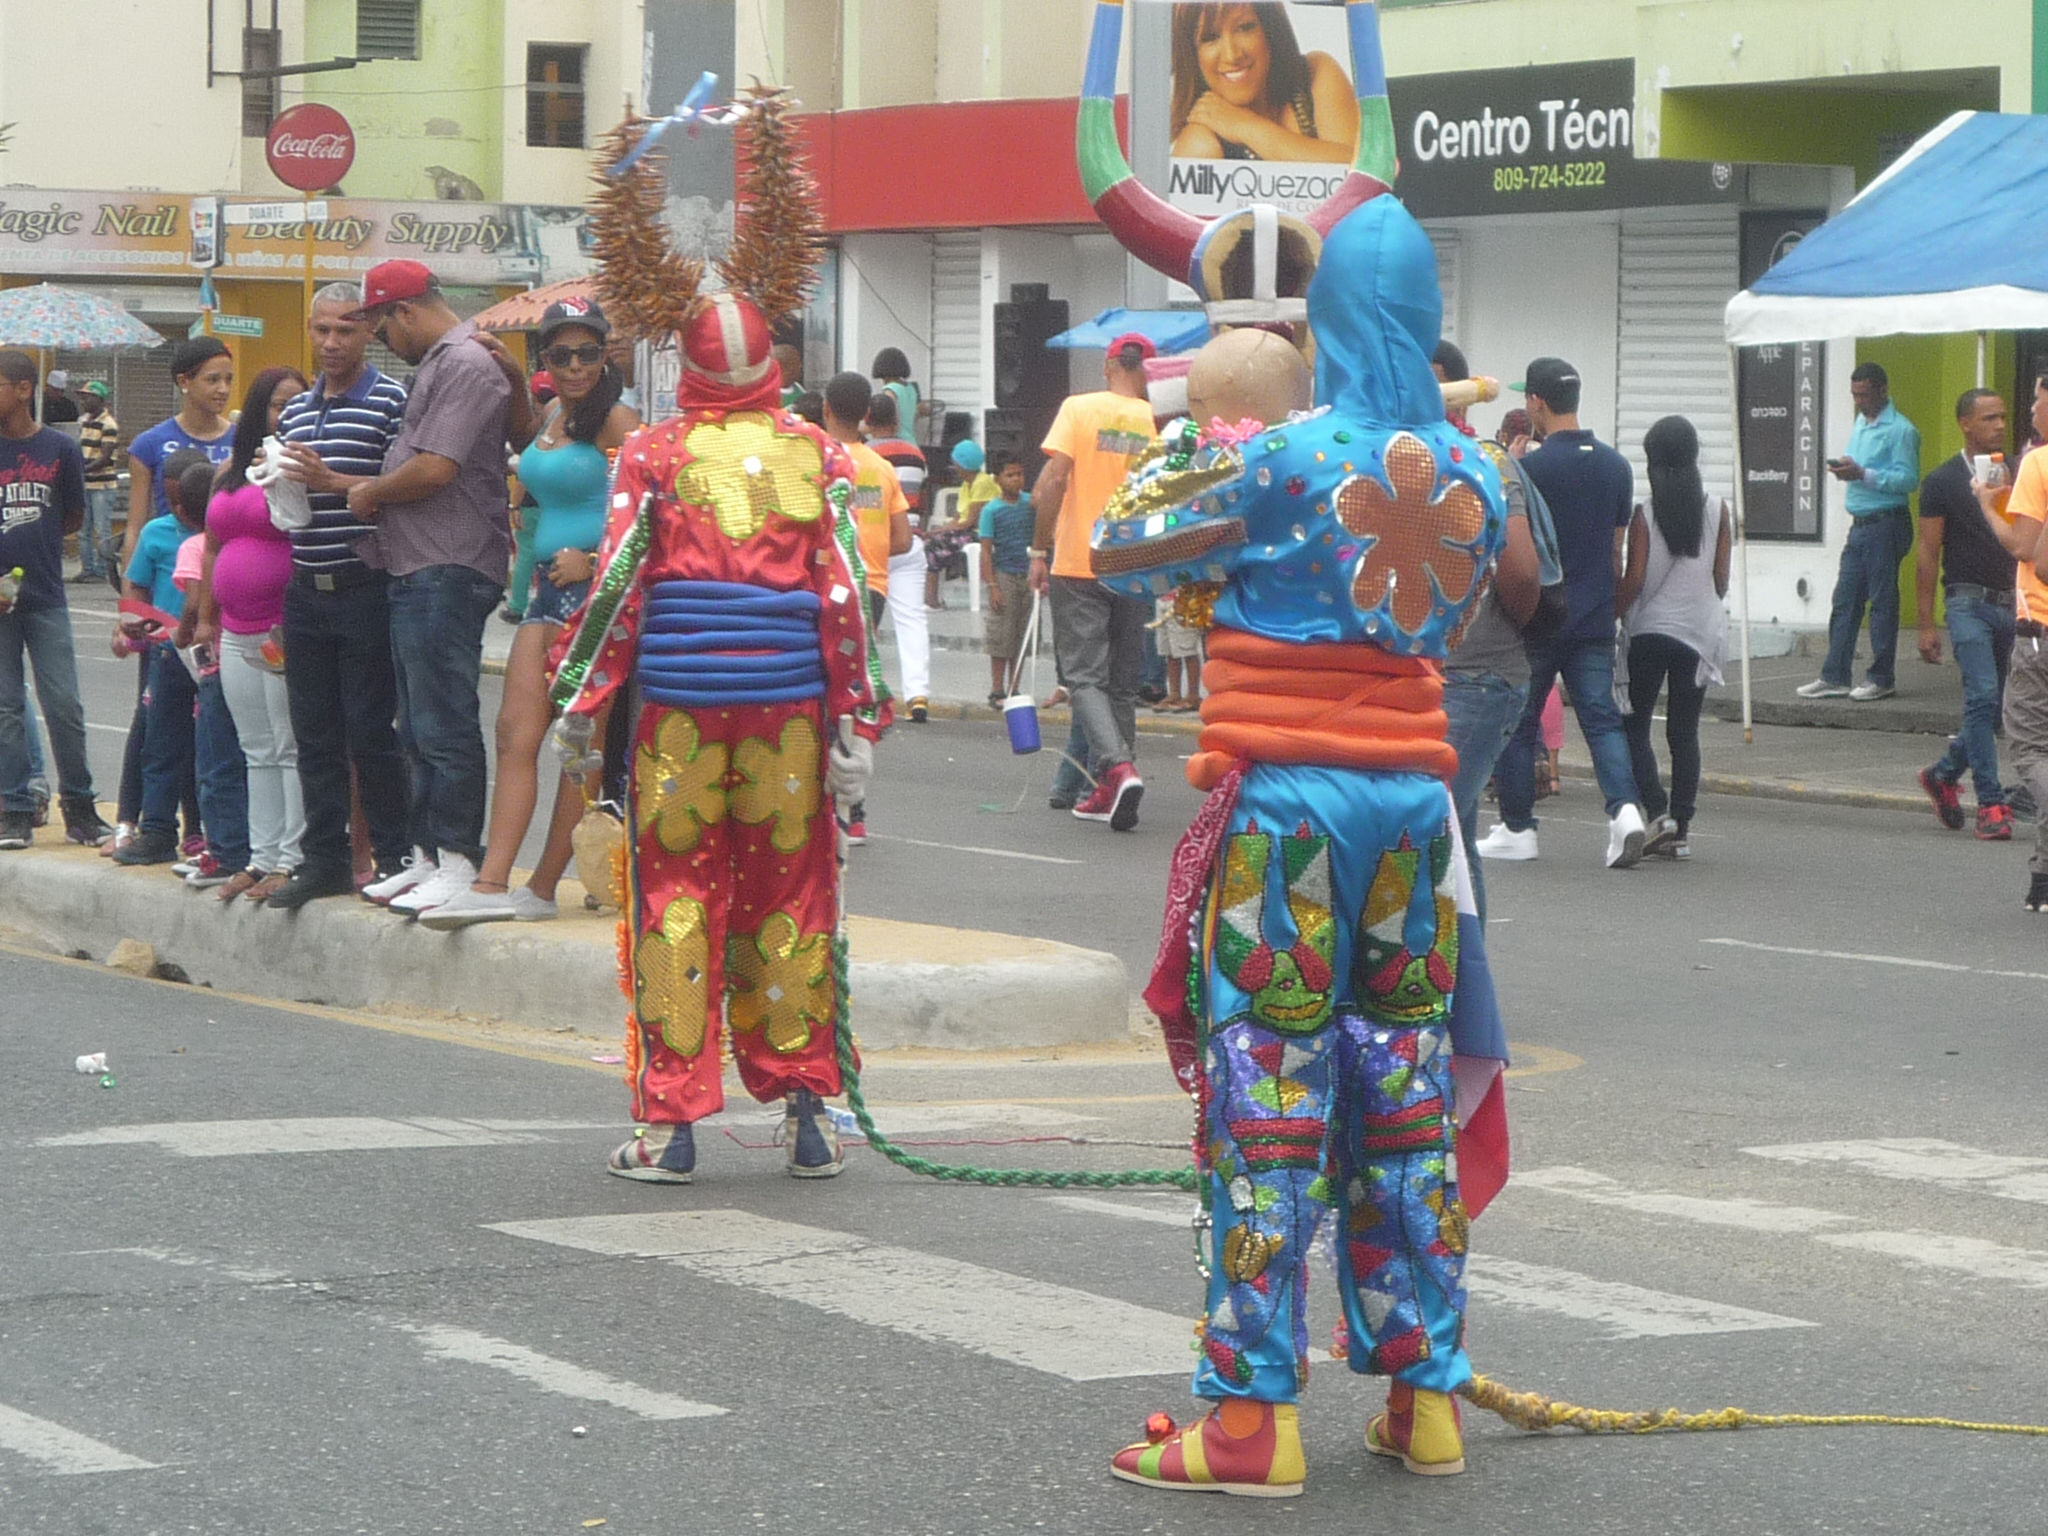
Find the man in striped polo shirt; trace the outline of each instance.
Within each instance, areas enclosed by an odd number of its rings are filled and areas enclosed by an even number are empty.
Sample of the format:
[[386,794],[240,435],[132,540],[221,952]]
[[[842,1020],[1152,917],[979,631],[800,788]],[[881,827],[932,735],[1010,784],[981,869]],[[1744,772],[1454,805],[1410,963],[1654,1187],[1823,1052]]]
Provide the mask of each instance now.
[[312,525],[293,534],[293,572],[283,608],[286,673],[306,817],[302,865],[268,905],[292,910],[320,896],[350,894],[355,887],[349,838],[351,766],[380,875],[396,873],[408,851],[406,770],[396,734],[397,692],[390,634],[387,576],[364,561],[358,544],[375,531],[347,510],[348,486],[377,475],[405,417],[406,390],[367,363],[370,326],[348,316],[361,302],[355,286],[336,282],[316,293],[308,324],[320,378],[286,407],[278,428],[308,486]]

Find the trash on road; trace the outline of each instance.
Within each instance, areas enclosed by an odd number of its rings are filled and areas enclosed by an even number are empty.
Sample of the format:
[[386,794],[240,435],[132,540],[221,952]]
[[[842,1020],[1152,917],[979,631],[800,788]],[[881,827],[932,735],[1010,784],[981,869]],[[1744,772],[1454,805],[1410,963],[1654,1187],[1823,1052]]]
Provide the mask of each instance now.
[[107,1056],[104,1051],[88,1055],[80,1055],[75,1062],[75,1072],[85,1075],[106,1073],[108,1069]]
[[111,1073],[107,1073],[99,1078],[99,1086],[103,1089],[112,1089],[116,1087],[116,1077]]
[[588,1433],[588,1427],[580,1424],[572,1428],[570,1432],[573,1437],[580,1438],[586,1437]]

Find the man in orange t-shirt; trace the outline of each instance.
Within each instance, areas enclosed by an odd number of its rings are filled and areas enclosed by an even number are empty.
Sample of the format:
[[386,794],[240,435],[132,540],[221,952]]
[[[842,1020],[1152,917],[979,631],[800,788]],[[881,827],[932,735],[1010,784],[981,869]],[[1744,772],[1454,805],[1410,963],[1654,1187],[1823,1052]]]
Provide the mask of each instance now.
[[[842,372],[828,381],[825,390],[825,430],[843,445],[855,464],[852,509],[868,591],[870,647],[887,599],[889,558],[908,552],[913,542],[907,503],[894,468],[861,438],[860,424],[867,414],[872,392],[868,379],[857,372]],[[849,844],[863,844],[866,838],[864,801],[846,808],[846,833]]]
[[1144,363],[1156,350],[1149,339],[1130,332],[1112,342],[1105,365],[1105,390],[1067,398],[1043,444],[1048,460],[1033,489],[1037,512],[1035,547],[1030,552],[1030,583],[1036,593],[1050,594],[1056,654],[1062,678],[1071,695],[1074,715],[1088,741],[1089,768],[1096,777],[1095,790],[1071,809],[1075,818],[1107,822],[1114,831],[1134,828],[1144,786],[1134,767],[1136,694],[1142,678],[1145,630],[1152,614],[1149,602],[1114,594],[1093,577],[1090,554],[1093,530],[1109,497],[1154,439],[1153,416],[1147,400]]
[[[2015,641],[2005,693],[2004,716],[2007,742],[2018,771],[2040,810],[2036,819],[2036,848],[2030,862],[2031,880],[2023,905],[2030,911],[2048,913],[2048,652],[2042,648],[2048,633],[2048,544],[2041,531],[2048,525],[2048,450],[2029,452],[2022,461],[2010,495],[2001,509],[2002,490],[1973,482],[1973,487],[1995,530],[1999,525],[1995,514],[2002,510],[2010,520],[2011,534],[2001,542],[2017,554]],[[2032,419],[2036,433],[2048,432],[2048,375],[2036,382]]]

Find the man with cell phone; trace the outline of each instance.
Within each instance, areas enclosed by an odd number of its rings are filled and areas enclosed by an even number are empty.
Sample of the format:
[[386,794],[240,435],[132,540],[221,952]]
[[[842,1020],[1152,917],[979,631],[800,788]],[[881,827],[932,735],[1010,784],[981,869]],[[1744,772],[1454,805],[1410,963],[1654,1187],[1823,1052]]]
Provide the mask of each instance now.
[[[1809,699],[1845,697],[1861,703],[1894,695],[1900,605],[1899,566],[1913,547],[1914,533],[1907,500],[1920,481],[1918,429],[1890,402],[1887,372],[1877,363],[1864,363],[1851,374],[1851,391],[1858,415],[1843,455],[1826,460],[1830,473],[1847,487],[1843,504],[1852,520],[1831,605],[1828,650],[1821,677],[1798,688],[1798,697]],[[1856,641],[1868,608],[1873,659],[1864,681],[1851,686]]]

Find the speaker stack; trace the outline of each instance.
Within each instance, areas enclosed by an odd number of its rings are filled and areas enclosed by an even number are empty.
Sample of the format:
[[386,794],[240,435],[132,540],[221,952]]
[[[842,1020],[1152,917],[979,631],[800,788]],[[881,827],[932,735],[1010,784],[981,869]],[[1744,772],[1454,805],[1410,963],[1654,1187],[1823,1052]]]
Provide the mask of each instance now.
[[1034,483],[1044,460],[1042,444],[1070,388],[1067,353],[1047,347],[1047,341],[1070,327],[1067,301],[1051,299],[1048,284],[1013,284],[1010,301],[994,306],[994,407],[985,412],[984,448],[991,461],[1000,451],[1015,454],[1023,461],[1028,482]]

